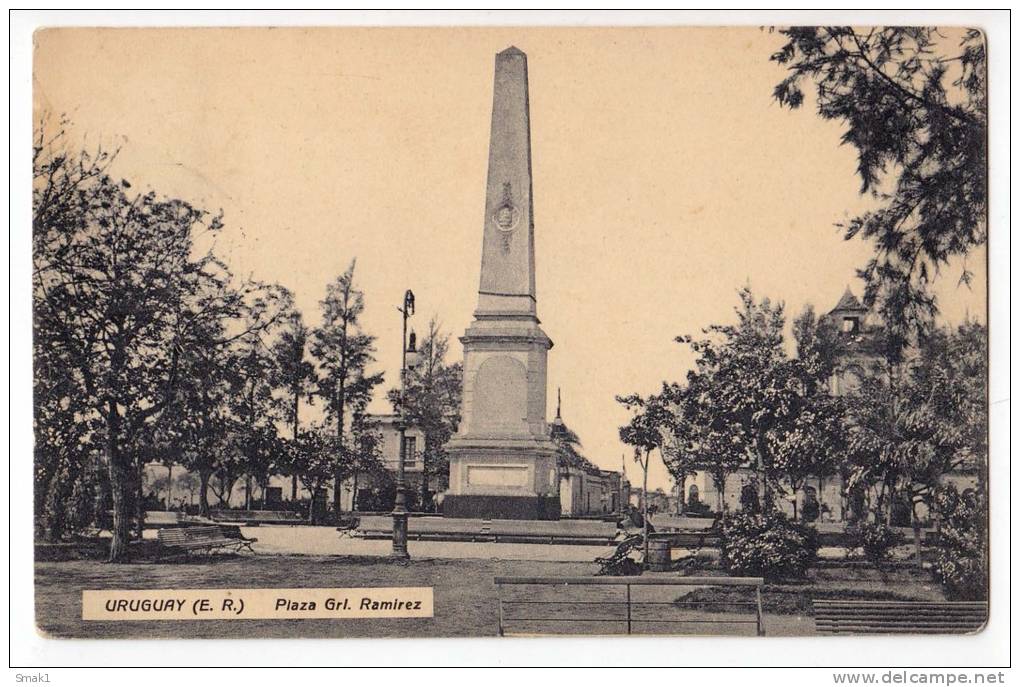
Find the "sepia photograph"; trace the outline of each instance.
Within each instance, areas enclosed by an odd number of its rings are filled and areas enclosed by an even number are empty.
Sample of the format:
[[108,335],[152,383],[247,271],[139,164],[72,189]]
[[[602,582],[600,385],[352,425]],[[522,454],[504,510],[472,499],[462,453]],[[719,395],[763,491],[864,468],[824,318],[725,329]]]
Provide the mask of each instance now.
[[982,632],[992,608],[1009,614],[1009,591],[990,584],[991,530],[989,483],[1008,479],[1008,454],[989,459],[989,148],[987,52],[998,49],[980,25],[887,25],[575,26],[40,26],[32,36],[31,342],[32,518],[10,526],[32,530],[35,628],[43,640],[459,638],[660,637],[843,637],[848,648],[872,635],[968,637]]

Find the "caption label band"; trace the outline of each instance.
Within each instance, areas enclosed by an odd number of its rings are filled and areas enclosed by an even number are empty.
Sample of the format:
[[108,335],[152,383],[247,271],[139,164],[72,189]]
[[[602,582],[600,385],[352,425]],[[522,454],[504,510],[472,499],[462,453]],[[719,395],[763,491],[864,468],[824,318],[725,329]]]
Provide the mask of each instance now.
[[433,616],[433,587],[367,588],[220,589],[83,590],[82,619],[100,621],[270,619],[419,618]]

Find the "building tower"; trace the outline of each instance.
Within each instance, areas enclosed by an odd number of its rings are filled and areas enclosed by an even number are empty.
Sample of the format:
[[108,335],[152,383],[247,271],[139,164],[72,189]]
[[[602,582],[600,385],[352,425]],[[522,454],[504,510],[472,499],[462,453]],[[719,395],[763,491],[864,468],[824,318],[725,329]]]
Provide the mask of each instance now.
[[460,340],[464,348],[462,415],[458,432],[447,445],[450,458],[450,488],[442,507],[445,516],[524,519],[557,519],[560,514],[556,451],[546,419],[547,352],[553,344],[541,328],[536,312],[534,235],[527,64],[526,54],[513,46],[496,55],[492,114],[478,301],[473,321]]

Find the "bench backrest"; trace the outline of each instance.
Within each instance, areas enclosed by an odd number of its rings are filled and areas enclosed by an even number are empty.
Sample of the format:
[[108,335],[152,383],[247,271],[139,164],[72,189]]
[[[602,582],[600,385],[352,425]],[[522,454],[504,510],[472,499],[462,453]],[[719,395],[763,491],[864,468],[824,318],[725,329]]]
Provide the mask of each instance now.
[[[740,607],[752,609],[753,618],[744,617],[740,611],[719,614],[711,620],[715,623],[753,626],[756,635],[764,635],[761,596],[762,578],[740,577],[639,577],[617,576],[561,577],[509,577],[497,576],[493,581],[497,589],[498,609],[498,635],[503,636],[511,624],[519,633],[529,635],[559,633],[570,627],[569,623],[587,624],[596,623],[603,624],[607,631],[633,634],[637,625],[639,630],[661,632],[663,623],[705,623],[704,619],[686,614],[684,606],[671,602],[662,602],[662,588],[666,588],[666,597],[677,598],[668,588],[687,586],[721,586],[746,588],[754,592],[755,602],[738,602]],[[615,587],[620,590],[614,597],[594,591],[582,593],[583,601],[565,596],[586,587]],[[659,587],[660,601],[652,601],[636,593],[644,587],[652,591]],[[511,593],[510,588],[518,587],[518,592]],[[650,605],[655,607],[652,612],[647,609]]]
[[273,522],[301,522],[305,519],[302,514],[291,511],[245,510],[215,510],[210,512],[210,516],[216,520],[239,521],[262,522],[270,523]]
[[168,528],[158,530],[157,534],[157,538],[160,543],[167,546],[173,546],[182,545],[188,541],[184,532],[186,528]]
[[202,526],[179,528],[170,528],[158,530],[157,537],[160,543],[170,546],[177,546],[197,542],[224,539],[224,534],[219,525]]
[[180,523],[181,519],[181,514],[176,511],[146,511],[144,518],[146,525],[175,525]]
[[507,520],[491,520],[490,530],[493,534],[508,536],[521,536],[606,539],[611,539],[617,534],[617,528],[614,523],[595,520],[522,521]]

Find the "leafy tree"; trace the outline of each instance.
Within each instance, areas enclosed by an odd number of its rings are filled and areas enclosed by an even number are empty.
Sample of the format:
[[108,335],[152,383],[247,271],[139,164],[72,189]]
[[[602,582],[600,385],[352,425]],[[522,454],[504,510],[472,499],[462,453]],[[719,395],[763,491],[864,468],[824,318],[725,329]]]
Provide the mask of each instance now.
[[314,495],[330,481],[333,477],[337,451],[337,438],[325,425],[314,424],[299,433],[298,439],[287,443],[287,449],[291,452],[289,463],[294,474],[299,477],[312,496],[310,500],[308,516],[311,522],[314,518]]
[[951,600],[988,600],[989,585],[988,550],[988,497],[982,492],[965,491],[962,495],[951,484],[939,490],[935,502],[935,507],[941,522],[933,564],[933,575],[942,585],[947,597]]
[[808,304],[792,322],[793,334],[796,344],[796,355],[802,376],[805,395],[809,396],[827,391],[824,387],[835,371],[838,361],[845,352],[845,346],[837,327],[829,318],[817,317],[812,306]]
[[633,414],[628,424],[619,428],[619,435],[622,442],[634,447],[634,460],[641,466],[643,473],[642,499],[643,513],[644,560],[648,559],[648,475],[651,453],[657,449],[661,450],[663,439],[662,428],[669,423],[669,412],[661,398],[653,395],[642,397],[637,394],[625,396],[617,396],[616,400]]
[[[460,420],[462,381],[462,368],[460,363],[447,364],[446,359],[449,347],[449,335],[441,331],[438,322],[433,318],[429,323],[428,332],[419,343],[416,355],[416,364],[408,369],[405,379],[404,408],[408,424],[420,429],[424,436],[424,446],[421,454],[423,462],[423,475],[420,487],[420,504],[423,509],[427,509],[430,496],[429,487],[429,477],[441,479],[449,476],[449,460],[443,447],[456,431]],[[395,412],[400,412],[400,388],[389,390],[388,396]]]
[[718,405],[713,395],[716,390],[709,372],[690,371],[687,376],[687,385],[670,385],[667,395],[673,404],[674,412],[683,415],[676,425],[683,430],[676,432],[675,439],[683,439],[683,449],[691,465],[708,473],[717,492],[716,510],[721,514],[725,508],[724,496],[726,479],[735,470],[747,464],[750,450],[742,427]]
[[822,392],[805,398],[796,415],[784,431],[770,435],[770,451],[773,456],[775,471],[790,489],[794,521],[798,517],[797,494],[802,491],[811,477],[821,479],[834,473],[844,457],[844,448],[846,444],[845,409],[843,399]]
[[913,422],[932,425],[932,436],[948,447],[952,447],[950,470],[968,461],[975,467],[980,485],[986,479],[988,444],[988,416],[987,395],[988,363],[988,331],[986,326],[977,322],[966,322],[954,329],[940,328],[924,341],[919,349],[919,354],[910,367],[910,382],[911,406],[914,411]]
[[698,340],[685,336],[678,337],[676,341],[690,345],[698,357],[695,371],[688,381],[697,380],[702,406],[708,409],[710,426],[717,431],[724,430],[729,436],[720,437],[726,446],[746,447],[755,461],[762,488],[760,493],[762,508],[772,508],[774,489],[779,488],[774,450],[776,438],[788,429],[802,405],[802,385],[798,365],[787,357],[782,343],[785,320],[782,304],[773,305],[767,298],[757,303],[748,287],[740,291],[741,306],[735,310],[739,321],[736,325],[712,325],[705,330],[708,337]]
[[[841,140],[857,149],[861,191],[879,200],[879,207],[839,225],[848,241],[858,235],[874,244],[876,254],[859,272],[866,282],[865,303],[876,304],[887,325],[893,351],[902,352],[917,333],[928,333],[938,306],[929,286],[936,275],[954,258],[964,258],[986,243],[987,159],[986,55],[983,34],[978,30],[967,30],[957,42],[931,27],[891,27],[862,29],[831,27],[791,27],[780,31],[788,41],[770,58],[790,71],[775,88],[774,96],[781,105],[796,109],[804,103],[804,88],[813,84],[817,111],[823,119],[839,120],[847,126]],[[960,281],[970,283],[970,273],[965,268]]]
[[871,510],[879,520],[890,524],[896,487],[901,479],[903,466],[897,451],[903,446],[905,437],[897,413],[899,402],[896,387],[876,374],[866,376],[857,392],[846,397],[848,413],[848,437],[847,448],[849,459],[844,467],[844,490],[849,493],[863,488],[871,494]]
[[[231,443],[231,450],[219,457],[214,464],[213,473],[209,483],[210,488],[215,496],[220,507],[225,507],[229,506],[234,487],[238,481],[245,473],[245,462],[239,453],[235,450],[236,444]],[[232,434],[231,442],[236,441]]]
[[76,301],[75,294],[70,288],[51,288],[50,283],[68,280],[69,264],[81,249],[67,237],[84,230],[86,211],[98,194],[97,188],[116,154],[103,149],[70,151],[66,132],[67,120],[44,115],[39,122],[33,142],[33,301],[35,313],[33,324],[35,511],[40,536],[51,541],[60,540],[68,530],[67,500],[78,481],[86,474],[96,474],[87,466],[96,464],[103,447],[102,423],[88,394],[84,377],[77,370],[84,361],[79,347],[61,345],[68,331],[67,321],[59,316],[70,312]]
[[891,523],[894,502],[899,498],[909,503],[915,531],[916,560],[920,563],[920,505],[938,514],[934,501],[947,474],[972,463],[981,478],[986,454],[987,416],[984,381],[986,377],[986,329],[980,325],[968,323],[953,331],[936,329],[922,343],[915,358],[906,366],[897,366],[890,375],[869,377],[858,393],[849,398],[849,430],[852,474],[848,482],[865,484],[877,496],[872,509],[881,521]]
[[234,357],[228,345],[224,318],[210,318],[206,326],[197,328],[183,351],[181,362],[182,373],[176,401],[163,420],[170,427],[171,441],[176,441],[180,448],[179,457],[185,468],[197,474],[198,479],[199,514],[208,515],[210,482],[214,474],[228,463],[237,463],[233,439],[239,432],[239,422],[232,412],[232,402],[236,392],[242,385]]
[[389,475],[382,461],[382,438],[378,430],[378,423],[366,412],[367,398],[353,407],[350,431],[351,441],[345,443],[343,462],[345,469],[344,477],[353,476],[353,497],[352,504],[357,505],[358,477],[364,475],[377,479],[381,477],[388,479]]
[[986,396],[987,362],[987,329],[981,324],[967,323],[954,330],[939,329],[921,345],[919,357],[911,366],[899,413],[899,420],[905,441],[899,452],[904,485],[900,488],[910,497],[915,535],[916,560],[920,566],[920,522],[917,508],[923,504],[929,512],[938,512],[934,500],[945,475],[966,466],[976,469],[982,493],[987,451],[987,411]]
[[33,230],[34,303],[36,320],[54,350],[52,358],[80,389],[82,402],[102,444],[111,488],[113,511],[113,536],[110,549],[110,560],[119,560],[125,555],[128,533],[127,509],[132,484],[139,484],[143,434],[171,401],[178,374],[181,337],[193,323],[187,316],[186,304],[201,288],[215,262],[211,254],[193,258],[193,237],[196,231],[218,232],[221,221],[179,199],[160,199],[152,192],[128,196],[129,183],[113,181],[103,170],[77,171],[90,164],[83,155],[71,156],[64,150],[42,144],[36,151]]
[[692,423],[693,410],[691,406],[697,402],[688,392],[688,388],[675,384],[663,384],[661,397],[668,411],[665,425],[660,429],[664,439],[661,451],[664,462],[678,489],[677,512],[682,515],[685,511],[685,491],[687,478],[695,474],[701,466],[699,461],[700,455],[695,446],[700,428]]
[[239,384],[233,396],[232,408],[236,420],[235,433],[236,446],[245,463],[246,485],[246,508],[251,508],[251,479],[255,479],[263,494],[281,453],[277,422],[281,419],[280,408],[274,396],[280,377],[273,348],[273,338],[293,310],[291,295],[285,288],[275,286],[252,291],[244,303],[243,314],[247,332],[235,340],[234,363]]
[[[211,336],[219,336],[213,322],[234,318],[237,296],[228,286],[229,272],[211,253],[197,251],[194,240],[200,234],[216,234],[222,226],[221,219],[178,199],[162,198],[154,192],[134,193],[126,180],[116,181],[108,174],[113,156],[105,152],[71,151],[62,122],[56,135],[47,135],[45,120],[37,132],[33,161],[33,290],[37,385],[37,481],[59,489],[42,502],[89,499],[83,480],[94,479],[97,454],[108,476],[93,490],[99,513],[105,513],[106,482],[113,514],[110,560],[121,560],[126,552],[130,514],[133,510],[140,534],[143,511],[143,465],[150,460],[181,460],[181,428],[169,419],[179,417],[185,373],[195,365],[191,352]],[[59,534],[58,518],[51,518],[50,534]],[[55,487],[56,474],[63,474],[66,486]],[[240,336],[252,330],[242,325]]]
[[322,324],[313,331],[311,353],[317,362],[320,370],[318,393],[324,399],[327,415],[334,425],[338,442],[334,473],[333,509],[336,514],[341,510],[341,484],[353,466],[344,464],[350,453],[345,450],[345,424],[352,408],[366,405],[375,387],[383,381],[383,374],[368,374],[367,367],[375,361],[374,337],[361,331],[360,318],[364,310],[364,294],[354,286],[354,274],[356,261],[352,261],[347,270],[328,285],[326,297],[321,303],[323,314]]
[[[295,311],[288,315],[278,338],[272,347],[275,360],[274,370],[278,376],[275,385],[279,388],[286,390],[287,397],[282,407],[282,416],[292,430],[291,440],[295,443],[299,442],[300,422],[300,404],[303,397],[310,404],[314,398],[313,394],[317,380],[314,365],[306,359],[306,351],[309,332],[299,312]],[[298,473],[292,470],[291,500],[296,502]]]

